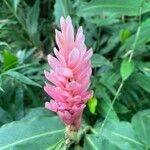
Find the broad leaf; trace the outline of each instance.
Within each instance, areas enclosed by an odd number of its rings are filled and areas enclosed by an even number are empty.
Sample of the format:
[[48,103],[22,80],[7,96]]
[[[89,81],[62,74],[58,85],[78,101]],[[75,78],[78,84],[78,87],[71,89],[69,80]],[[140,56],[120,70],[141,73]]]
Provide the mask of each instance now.
[[21,120],[28,120],[33,118],[34,117],[38,117],[36,116],[40,117],[47,116],[47,117],[51,117],[55,116],[55,112],[54,114],[53,112],[48,110],[43,107],[38,107],[34,108],[27,110],[27,115]]
[[150,10],[150,3],[146,2],[143,2],[143,0],[130,0],[126,1],[118,0],[93,0],[87,3],[81,4],[78,9],[77,13],[79,16],[83,16],[85,17],[99,15],[100,13],[107,12],[115,13],[121,16],[124,15],[131,16],[135,16],[139,15],[140,6],[141,8],[142,6],[142,11],[141,13],[149,12]]
[[58,117],[46,117],[42,116],[44,117],[39,117],[33,118],[29,120],[23,120],[10,123],[5,125],[0,128],[0,150],[9,150],[14,149],[14,150],[18,149],[27,150],[31,149],[35,150],[36,149],[40,150],[47,149],[53,149],[58,142],[63,138],[64,138],[64,126]]
[[150,147],[150,131],[149,133],[150,129],[150,110],[146,110],[139,112],[135,115],[134,116],[132,119],[132,124],[133,128],[135,131],[140,141],[146,145],[146,147]]
[[107,122],[105,125],[105,126],[102,132],[102,135],[108,139],[109,141],[117,146],[122,150],[132,149],[133,150],[143,150],[144,146],[143,143],[141,143],[135,135],[134,130],[132,128],[131,124],[127,122]]
[[106,138],[97,136],[98,135],[86,135],[84,146],[83,150],[120,150],[118,147],[109,142]]

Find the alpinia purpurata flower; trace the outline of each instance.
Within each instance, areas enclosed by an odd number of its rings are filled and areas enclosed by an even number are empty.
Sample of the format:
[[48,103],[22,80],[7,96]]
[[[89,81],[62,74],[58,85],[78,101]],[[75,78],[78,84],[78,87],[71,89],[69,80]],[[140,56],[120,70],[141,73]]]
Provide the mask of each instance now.
[[61,27],[61,31],[56,30],[56,37],[55,35],[57,45],[59,50],[56,48],[54,48],[54,53],[56,57],[48,55],[48,62],[51,67],[51,71],[49,72],[45,71],[44,73],[50,84],[46,83],[44,89],[49,96],[53,99],[49,101],[51,102],[46,102],[45,105],[46,108],[55,112],[59,115],[62,121],[67,125],[72,125],[78,130],[80,126],[82,114],[85,107],[86,102],[92,97],[93,93],[92,91],[87,91],[89,87],[90,83],[90,78],[92,70],[91,67],[90,59],[92,55],[92,49],[87,50],[86,46],[84,42],[85,38],[84,36],[82,27],[80,27],[75,35],[74,30],[70,16],[65,20],[62,16],[60,22]]

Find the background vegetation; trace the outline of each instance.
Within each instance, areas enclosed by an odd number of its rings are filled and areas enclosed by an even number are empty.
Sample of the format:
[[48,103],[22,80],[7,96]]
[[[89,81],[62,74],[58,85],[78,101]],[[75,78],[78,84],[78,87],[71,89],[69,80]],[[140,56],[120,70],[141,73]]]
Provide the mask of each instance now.
[[[96,150],[150,150],[150,55],[150,0],[91,0],[71,0],[2,0],[0,3],[0,127],[0,150],[8,150],[12,149],[17,150],[24,150],[29,149],[36,150],[63,149],[64,139],[64,126],[56,116],[43,108],[45,101],[49,100],[42,87],[43,87],[45,80],[43,73],[44,69],[50,70],[46,60],[46,55],[52,52],[53,47],[55,46],[54,35],[55,28],[59,28],[59,22],[60,16],[71,16],[76,29],[82,24],[86,38],[86,43],[88,47],[92,47],[94,51],[92,59],[93,74],[91,80],[91,87],[94,91],[94,96],[89,102],[84,113],[83,126],[81,130],[81,140],[78,145],[72,145],[71,149]],[[86,132],[89,126],[92,127]]]

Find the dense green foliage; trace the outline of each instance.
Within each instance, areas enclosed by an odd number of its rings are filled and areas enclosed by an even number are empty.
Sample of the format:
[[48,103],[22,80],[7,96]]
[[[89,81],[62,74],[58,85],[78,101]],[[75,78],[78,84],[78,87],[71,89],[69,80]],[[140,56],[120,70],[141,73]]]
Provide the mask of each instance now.
[[82,24],[86,38],[86,43],[88,47],[92,47],[94,51],[92,59],[92,65],[93,71],[91,79],[91,87],[94,91],[94,97],[88,103],[84,113],[80,141],[78,145],[71,145],[70,149],[97,150],[150,150],[150,0],[130,0],[126,1],[120,0],[71,0],[2,0],[0,3],[0,150],[37,150],[64,149],[64,134],[65,129],[64,126],[55,114],[44,109],[44,102],[49,100],[49,99],[42,88],[44,84],[45,80],[43,73],[43,69],[50,70],[46,60],[46,55],[52,52],[54,45],[55,47],[54,32],[55,28],[59,28],[59,20],[61,16],[71,16],[75,27],[77,28]]

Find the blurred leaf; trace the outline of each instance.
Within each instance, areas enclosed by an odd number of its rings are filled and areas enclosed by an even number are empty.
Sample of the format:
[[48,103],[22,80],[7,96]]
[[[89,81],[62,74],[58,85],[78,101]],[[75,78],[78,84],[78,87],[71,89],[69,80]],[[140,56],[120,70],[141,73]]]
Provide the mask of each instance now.
[[[150,25],[150,19],[148,19],[146,20],[141,23],[141,30],[140,28],[139,36],[136,43],[135,50],[136,52],[141,46],[142,48],[143,44],[148,43],[146,42],[150,41],[149,34],[150,36],[150,29],[149,31]],[[120,50],[121,51],[128,49],[129,50],[133,48],[133,42],[134,44],[136,34],[132,34],[134,35],[131,35],[121,47]]]
[[150,111],[149,109],[147,110],[141,111],[139,112],[135,115],[134,116],[132,119],[132,125],[134,130],[136,131],[136,135],[138,136],[140,141],[145,144],[147,148],[150,146],[150,131],[149,133],[150,129]]
[[143,2],[143,0],[130,0],[126,1],[118,0],[93,0],[91,1],[83,4],[81,3],[78,8],[77,12],[78,16],[85,16],[83,17],[99,15],[101,13],[106,12],[115,13],[119,15],[120,16],[126,15],[129,16],[135,16],[139,15],[139,8],[142,7],[142,12],[140,13],[145,13],[150,11],[150,3],[146,2]]
[[92,57],[91,63],[92,61],[92,66],[93,68],[100,67],[103,65],[106,65],[112,67],[112,65],[106,58],[101,55],[97,54],[94,54]]
[[0,41],[0,46],[4,46],[8,48],[8,49],[12,49],[11,48],[8,43]]
[[118,113],[123,114],[128,113],[131,111],[124,105],[120,103],[116,103],[114,106],[114,108],[117,114]]
[[117,19],[117,16],[115,14],[106,12],[104,12],[100,14],[100,16],[89,17],[87,20],[89,20],[87,21],[93,24],[97,24],[96,25],[101,27],[116,24],[114,23],[119,23],[120,21],[118,17]]
[[124,59],[121,64],[120,72],[122,79],[122,80],[126,80],[132,73],[134,70],[134,62],[131,60],[130,62],[128,59]]
[[64,126],[57,117],[38,117],[39,116],[32,118],[33,119],[17,121],[6,125],[0,128],[0,150],[9,149],[37,149],[41,150],[46,149],[53,149],[53,148],[57,142],[61,140],[64,136]]
[[28,120],[33,118],[34,117],[38,117],[36,116],[40,117],[47,116],[47,117],[51,117],[55,116],[55,113],[51,111],[46,109],[47,108],[41,107],[35,107],[37,108],[33,108],[28,110],[26,115],[25,116],[22,120]]
[[4,70],[7,70],[13,68],[18,64],[18,60],[16,56],[9,51],[8,50],[4,50],[3,56],[4,58],[4,66],[3,64]]
[[150,63],[148,62],[140,62],[138,61],[137,63],[138,67],[140,70],[141,71],[147,76],[150,77]]
[[122,43],[124,43],[129,37],[131,33],[130,34],[129,30],[125,29],[122,29],[120,32],[120,38]]
[[17,86],[15,92],[16,92],[15,99],[15,120],[17,120],[21,119],[24,115],[24,97],[23,88],[21,84]]
[[1,92],[5,92],[2,87],[2,78],[0,74],[0,90]]
[[58,26],[60,22],[60,17],[62,16],[66,18],[69,14],[70,16],[70,12],[71,4],[70,0],[56,0],[55,3],[54,7],[54,11],[55,21]]
[[91,113],[94,114],[95,114],[96,109],[97,105],[97,98],[96,97],[92,97],[90,100],[89,99],[87,105],[88,103],[88,107]]
[[29,13],[28,11],[26,22],[27,30],[34,43],[37,44],[38,32],[38,23],[40,8],[40,4],[39,0],[36,0],[32,8],[30,8]]
[[6,72],[3,74],[8,75],[12,77],[17,80],[22,81],[20,82],[24,83],[28,85],[31,85],[39,87],[41,87],[41,85],[40,85],[29,78],[20,73],[15,71],[10,70]]
[[3,124],[7,123],[12,121],[12,119],[9,113],[2,108],[0,106],[0,126]]
[[150,77],[148,77],[140,73],[138,73],[137,75],[136,73],[135,79],[137,84],[146,91],[150,93]]
[[11,5],[15,13],[17,12],[17,8],[20,2],[20,0],[8,0],[8,1]]

